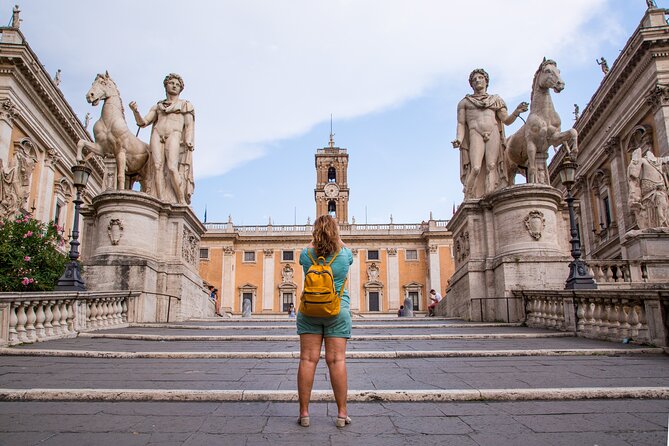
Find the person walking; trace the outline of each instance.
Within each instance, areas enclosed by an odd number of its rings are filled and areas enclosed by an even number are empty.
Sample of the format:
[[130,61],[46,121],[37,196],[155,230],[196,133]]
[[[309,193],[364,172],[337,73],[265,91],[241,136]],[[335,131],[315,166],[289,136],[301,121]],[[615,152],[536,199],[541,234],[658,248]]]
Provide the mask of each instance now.
[[297,382],[299,405],[299,414],[298,423],[305,428],[310,425],[309,406],[316,368],[320,358],[321,346],[325,343],[325,358],[338,411],[335,425],[341,428],[352,422],[347,413],[347,396],[348,388],[346,362],[346,351],[347,341],[351,336],[352,326],[349,295],[344,286],[350,265],[354,262],[351,250],[345,247],[340,238],[338,225],[331,215],[322,215],[315,220],[312,234],[313,238],[310,246],[302,250],[300,259],[305,275],[313,263],[312,258],[325,257],[326,261],[331,264],[335,289],[341,291],[340,312],[334,317],[312,317],[304,315],[302,311],[298,311],[296,323],[300,342],[300,359],[297,377]]

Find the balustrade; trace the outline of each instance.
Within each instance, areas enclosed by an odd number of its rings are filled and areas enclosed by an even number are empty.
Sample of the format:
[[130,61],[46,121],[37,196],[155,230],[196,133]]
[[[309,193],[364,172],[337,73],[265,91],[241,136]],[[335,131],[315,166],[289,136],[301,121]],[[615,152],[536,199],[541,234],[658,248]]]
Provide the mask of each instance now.
[[90,293],[67,294],[59,296],[55,293],[35,293],[36,297],[26,293],[6,296],[0,296],[0,301],[8,302],[9,322],[7,343],[11,345],[22,343],[29,343],[58,338],[75,336],[80,331],[117,327],[128,323],[128,300],[134,296],[130,293],[116,293],[100,296]]

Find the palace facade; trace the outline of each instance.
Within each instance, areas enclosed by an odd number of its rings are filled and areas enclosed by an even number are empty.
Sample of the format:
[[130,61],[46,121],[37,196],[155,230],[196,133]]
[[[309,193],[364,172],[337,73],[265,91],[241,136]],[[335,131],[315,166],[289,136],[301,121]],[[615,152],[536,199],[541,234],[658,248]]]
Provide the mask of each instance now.
[[[443,294],[448,279],[453,272],[452,238],[446,227],[447,220],[432,220],[416,224],[357,224],[348,222],[349,189],[347,179],[349,157],[347,149],[336,147],[331,134],[329,146],[315,150],[316,182],[314,192],[316,215],[331,214],[339,222],[342,240],[353,252],[354,261],[349,273],[347,287],[351,300],[351,308],[354,313],[395,313],[407,298],[411,299],[414,311],[427,311],[429,289],[434,289]],[[241,312],[245,300],[250,301],[253,314],[275,314],[285,312],[291,303],[298,305],[304,276],[299,261],[300,250],[310,244],[312,225],[292,225],[238,226],[229,221],[225,223],[205,223],[207,230],[200,243],[200,272],[203,279],[219,289],[223,310],[235,314]]]

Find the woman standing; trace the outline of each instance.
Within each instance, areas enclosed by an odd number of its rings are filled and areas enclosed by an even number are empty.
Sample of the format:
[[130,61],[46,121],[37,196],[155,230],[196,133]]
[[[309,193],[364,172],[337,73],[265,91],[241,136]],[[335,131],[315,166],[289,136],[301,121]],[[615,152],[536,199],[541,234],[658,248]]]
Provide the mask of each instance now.
[[[351,325],[350,300],[346,289],[341,295],[340,311],[337,316],[326,318],[310,317],[298,312],[297,319],[297,331],[300,337],[300,360],[297,381],[299,404],[299,415],[298,422],[301,426],[308,427],[310,423],[309,414],[309,404],[316,368],[320,358],[321,344],[325,341],[325,358],[330,374],[331,383],[338,410],[336,426],[343,427],[352,421],[348,416],[346,399],[348,390],[346,363],[346,344],[351,335]],[[340,240],[338,225],[332,216],[324,215],[317,218],[314,224],[312,244],[301,252],[300,259],[305,275],[312,264],[309,254],[316,259],[320,256],[325,257],[328,263],[336,255],[331,265],[334,277],[335,290],[340,290],[344,284],[349,268],[353,261],[352,253]]]

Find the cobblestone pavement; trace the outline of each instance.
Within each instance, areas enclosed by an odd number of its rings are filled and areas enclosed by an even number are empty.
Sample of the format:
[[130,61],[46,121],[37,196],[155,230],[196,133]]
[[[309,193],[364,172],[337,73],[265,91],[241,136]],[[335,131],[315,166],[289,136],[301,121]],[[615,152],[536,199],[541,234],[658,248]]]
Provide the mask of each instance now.
[[[334,427],[335,403],[316,402],[311,405],[311,427],[305,429],[296,424],[297,404],[293,402],[265,401],[193,402],[63,401],[0,401],[0,445],[258,445],[262,444],[401,445],[619,445],[667,445],[668,399],[631,399],[543,400],[519,401],[512,392],[519,389],[549,389],[669,387],[669,356],[639,353],[638,346],[615,344],[572,337],[480,340],[401,340],[355,341],[357,334],[444,334],[449,333],[542,335],[543,331],[516,327],[485,327],[453,328],[437,326],[462,322],[420,318],[415,320],[379,321],[355,320],[355,324],[390,326],[382,328],[356,328],[348,350],[369,352],[453,350],[463,355],[445,358],[424,357],[348,359],[350,390],[408,390],[441,391],[483,389],[504,389],[499,400],[464,402],[401,402],[379,401],[349,404],[349,412],[354,422],[342,430]],[[0,389],[141,389],[294,391],[298,359],[282,358],[176,359],[156,358],[126,359],[50,356],[33,356],[46,349],[59,356],[58,350],[136,352],[240,352],[297,351],[299,347],[296,341],[143,341],[108,338],[82,338],[57,340],[14,348],[32,356],[0,355]],[[222,335],[294,334],[290,321],[217,321],[190,322],[199,328],[131,327],[103,333]],[[525,350],[532,349],[601,349],[597,355],[468,357],[465,351]],[[320,361],[314,389],[330,390],[326,366]],[[625,348],[630,354],[612,355],[602,349]],[[256,325],[258,330],[220,328]],[[415,324],[416,328],[393,328],[393,324]],[[276,325],[284,328],[259,328]],[[417,327],[429,323],[435,327]]]

